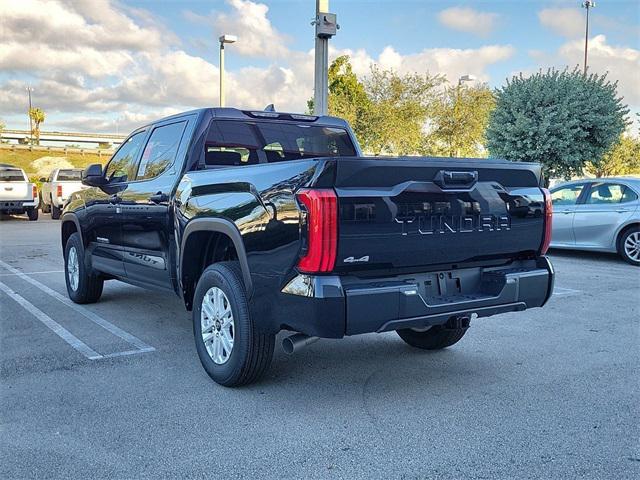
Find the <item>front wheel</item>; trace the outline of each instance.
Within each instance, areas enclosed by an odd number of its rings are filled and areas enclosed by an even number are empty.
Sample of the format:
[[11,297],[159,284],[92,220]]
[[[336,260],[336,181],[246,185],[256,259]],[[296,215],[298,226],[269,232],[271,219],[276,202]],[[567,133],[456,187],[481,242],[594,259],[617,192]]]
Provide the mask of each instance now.
[[38,220],[39,214],[38,208],[36,207],[31,207],[33,208],[28,208],[26,211],[28,217],[30,221],[34,221]]
[[428,350],[436,350],[445,348],[453,345],[462,339],[468,328],[468,323],[465,325],[459,325],[459,328],[451,328],[446,325],[435,325],[425,329],[405,329],[395,330],[401,339],[411,346],[416,348]]
[[94,303],[98,301],[101,295],[103,288],[104,280],[100,277],[88,271],[84,259],[84,250],[79,233],[74,233],[69,238],[65,246],[64,252],[66,285],[69,298],[74,302],[79,304]]
[[275,335],[259,331],[250,315],[244,286],[240,269],[237,262],[222,262],[207,267],[202,274],[195,290],[192,315],[194,335],[197,352],[203,367],[211,378],[220,385],[234,387],[251,383],[259,379],[267,370],[271,362],[274,349]]
[[633,227],[627,231],[619,238],[618,250],[622,258],[629,263],[640,267],[640,227]]

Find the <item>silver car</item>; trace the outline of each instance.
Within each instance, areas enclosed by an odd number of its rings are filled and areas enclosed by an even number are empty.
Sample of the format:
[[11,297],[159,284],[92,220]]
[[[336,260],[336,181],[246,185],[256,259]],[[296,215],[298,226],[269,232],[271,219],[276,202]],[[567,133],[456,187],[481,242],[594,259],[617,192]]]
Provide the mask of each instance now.
[[553,208],[552,237],[551,248],[558,248],[613,252],[618,252],[627,262],[640,266],[640,178],[622,178],[590,179],[578,180],[558,185],[551,189]]

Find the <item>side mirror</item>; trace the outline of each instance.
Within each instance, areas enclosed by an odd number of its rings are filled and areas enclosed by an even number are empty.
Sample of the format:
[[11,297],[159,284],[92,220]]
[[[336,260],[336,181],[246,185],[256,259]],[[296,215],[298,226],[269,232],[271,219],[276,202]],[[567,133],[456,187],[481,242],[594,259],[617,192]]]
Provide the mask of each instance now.
[[106,180],[103,174],[102,165],[100,164],[92,164],[85,168],[85,169],[82,173],[82,183],[87,186],[98,187],[102,186],[106,184]]

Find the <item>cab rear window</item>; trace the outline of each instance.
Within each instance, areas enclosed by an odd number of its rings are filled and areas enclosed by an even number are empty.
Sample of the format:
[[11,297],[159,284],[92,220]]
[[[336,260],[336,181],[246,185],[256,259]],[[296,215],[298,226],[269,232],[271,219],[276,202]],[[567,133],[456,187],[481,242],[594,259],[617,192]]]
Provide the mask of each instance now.
[[346,129],[327,126],[309,125],[280,122],[219,120],[212,122],[206,139],[205,162],[206,166],[236,166],[263,163],[268,163],[319,157],[356,156],[356,150]]
[[57,177],[57,181],[81,181],[81,170],[60,170],[58,173]]
[[5,169],[0,171],[0,181],[5,182],[20,182],[27,181],[27,179],[21,170],[17,169]]

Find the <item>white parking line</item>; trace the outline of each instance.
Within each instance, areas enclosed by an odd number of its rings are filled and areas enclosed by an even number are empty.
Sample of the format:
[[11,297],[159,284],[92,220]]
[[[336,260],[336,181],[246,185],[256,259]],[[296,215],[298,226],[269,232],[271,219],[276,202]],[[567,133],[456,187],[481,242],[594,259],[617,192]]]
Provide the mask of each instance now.
[[573,295],[582,293],[582,291],[568,288],[558,287],[554,287],[553,296]]
[[[65,271],[61,270],[51,270],[47,271],[26,272],[18,272],[21,274],[28,275],[44,274],[57,273],[62,273]],[[20,275],[17,273],[0,273],[0,277],[7,276],[15,276]]]
[[8,264],[0,260],[0,265],[22,279],[76,311],[85,317],[126,342],[136,347],[135,353],[142,353],[155,351],[155,348],[147,344],[138,338],[114,325],[93,312],[84,307],[75,303],[63,295],[32,278]]
[[0,289],[24,308],[31,313],[46,326],[75,349],[91,360],[96,360],[103,357],[63,327],[42,311],[15,292],[2,282],[0,282]]

